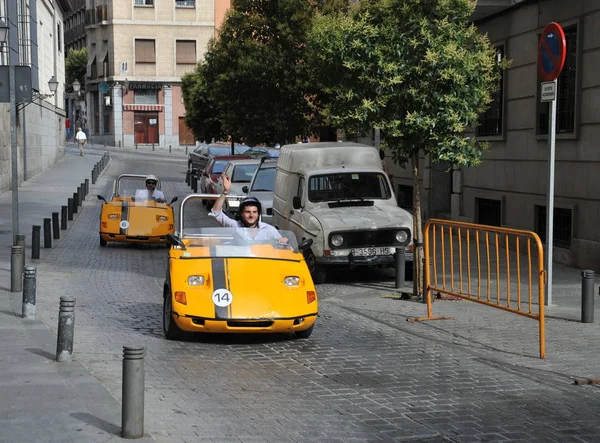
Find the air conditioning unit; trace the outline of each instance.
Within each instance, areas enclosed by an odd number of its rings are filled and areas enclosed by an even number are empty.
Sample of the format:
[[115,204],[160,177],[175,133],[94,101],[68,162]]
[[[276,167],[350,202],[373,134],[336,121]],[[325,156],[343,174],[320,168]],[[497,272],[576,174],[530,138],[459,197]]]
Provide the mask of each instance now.
[[107,106],[111,106],[111,97],[109,96],[105,96],[104,99],[104,105]]

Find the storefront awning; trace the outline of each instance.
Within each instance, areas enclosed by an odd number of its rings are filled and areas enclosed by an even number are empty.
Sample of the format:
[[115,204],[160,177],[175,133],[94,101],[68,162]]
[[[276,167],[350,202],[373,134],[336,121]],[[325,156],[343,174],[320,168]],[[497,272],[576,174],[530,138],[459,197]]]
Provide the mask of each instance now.
[[123,106],[123,110],[126,111],[145,111],[162,112],[164,108],[164,105],[152,105],[130,104],[124,104]]

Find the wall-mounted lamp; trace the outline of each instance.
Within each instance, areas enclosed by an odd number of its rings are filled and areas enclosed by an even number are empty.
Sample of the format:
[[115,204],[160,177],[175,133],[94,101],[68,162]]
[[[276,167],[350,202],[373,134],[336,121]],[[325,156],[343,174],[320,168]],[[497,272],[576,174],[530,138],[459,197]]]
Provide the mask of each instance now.
[[0,43],[5,43],[7,39],[9,30],[9,26],[8,25],[4,20],[0,18]]
[[125,80],[123,82],[124,94],[127,94],[129,90],[129,87],[130,83],[128,79],[126,77]]
[[80,96],[81,86],[80,82],[76,79],[75,80],[72,84],[73,89],[74,93],[75,91],[79,97]]

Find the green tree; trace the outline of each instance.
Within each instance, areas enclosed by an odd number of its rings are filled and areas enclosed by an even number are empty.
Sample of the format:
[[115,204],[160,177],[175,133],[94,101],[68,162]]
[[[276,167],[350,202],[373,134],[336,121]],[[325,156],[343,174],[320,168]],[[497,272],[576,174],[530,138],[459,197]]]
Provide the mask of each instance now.
[[251,144],[292,141],[296,135],[311,133],[315,117],[309,99],[314,92],[308,82],[305,38],[311,26],[315,7],[304,0],[234,0],[232,7],[228,12],[217,39],[211,43],[205,56],[206,64],[204,75],[210,100],[219,104],[219,117],[225,132],[235,139]]
[[186,110],[185,121],[186,125],[192,130],[196,139],[201,141],[210,142],[213,140],[223,140],[225,137],[219,117],[220,111],[216,103],[211,100],[209,93],[209,85],[207,84],[204,72],[206,68],[206,63],[201,62],[197,65],[195,70],[186,74],[182,78],[182,93]]
[[85,86],[88,54],[87,47],[79,50],[73,49],[69,50],[65,62],[65,70],[66,92],[73,92],[72,85],[75,80],[78,80],[82,88]]
[[[486,36],[479,33],[469,19],[476,4],[476,0],[363,0],[347,13],[341,13],[333,18],[318,14],[308,39],[315,82],[323,86],[318,98],[324,118],[331,124],[352,133],[369,131],[372,127],[381,129],[384,139],[383,143],[391,152],[397,164],[410,160],[413,178],[414,238],[422,243],[421,196],[419,181],[419,153],[429,154],[433,161],[443,161],[463,167],[479,164],[485,146],[477,143],[473,136],[468,136],[468,129],[476,125],[477,117],[491,102],[500,72],[494,58],[495,53]],[[414,279],[417,293],[422,294],[422,247],[416,247],[414,257],[416,262]]]

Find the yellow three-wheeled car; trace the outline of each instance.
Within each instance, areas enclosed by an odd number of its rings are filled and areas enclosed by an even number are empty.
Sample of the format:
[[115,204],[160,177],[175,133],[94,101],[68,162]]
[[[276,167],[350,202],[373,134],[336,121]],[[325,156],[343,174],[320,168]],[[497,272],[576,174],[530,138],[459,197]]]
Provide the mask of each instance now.
[[[103,202],[100,218],[100,246],[106,246],[110,242],[162,243],[167,244],[167,234],[174,232],[175,221],[173,208],[171,204],[178,199],[174,197],[168,204],[163,201],[148,197],[145,188],[146,175],[122,174],[115,180],[113,194],[109,202],[101,195],[96,196]],[[156,189],[160,192],[160,181],[156,179]]]
[[243,228],[202,228],[184,225],[184,220],[191,225],[197,217],[184,218],[184,211],[193,201],[199,205],[204,194],[186,196],[181,205],[178,236],[169,235],[170,248],[167,275],[164,285],[164,304],[163,308],[164,332],[168,339],[177,339],[185,332],[259,333],[292,332],[299,338],[307,338],[311,335],[318,313],[318,303],[316,291],[301,250],[310,246],[311,239],[299,246],[293,232],[279,231],[282,239],[258,240],[257,229]]

